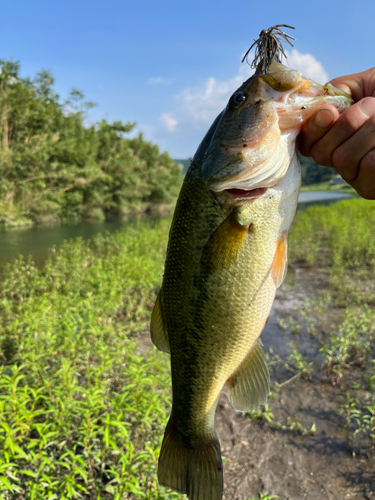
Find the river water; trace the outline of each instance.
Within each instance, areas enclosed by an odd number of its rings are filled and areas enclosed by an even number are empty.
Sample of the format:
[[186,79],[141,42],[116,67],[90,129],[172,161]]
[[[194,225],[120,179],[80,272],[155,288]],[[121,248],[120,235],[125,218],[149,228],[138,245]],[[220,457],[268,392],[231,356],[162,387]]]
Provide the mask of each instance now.
[[[145,215],[106,221],[85,222],[48,226],[39,225],[30,227],[0,230],[0,267],[8,262],[12,262],[19,254],[32,255],[36,264],[40,266],[47,257],[48,249],[54,245],[58,246],[65,240],[78,237],[85,239],[89,239],[98,233],[114,232],[127,226],[138,220],[149,220],[156,217],[155,215],[150,216]],[[347,194],[335,192],[321,192],[306,192],[300,193],[298,209],[302,210],[313,204],[327,204],[352,196]]]

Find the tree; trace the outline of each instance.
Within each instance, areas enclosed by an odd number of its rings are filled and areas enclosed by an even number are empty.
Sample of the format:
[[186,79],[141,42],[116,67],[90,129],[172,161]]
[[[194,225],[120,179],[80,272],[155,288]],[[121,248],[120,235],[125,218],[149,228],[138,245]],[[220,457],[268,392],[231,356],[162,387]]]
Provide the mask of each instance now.
[[33,79],[21,78],[19,62],[0,60],[0,177],[0,221],[22,217],[31,220],[39,221],[72,217],[88,217],[144,210],[154,203],[170,203],[174,201],[181,179],[180,173],[167,153],[160,154],[158,147],[144,140],[141,134],[132,140],[125,135],[132,131],[136,124],[117,121],[111,124],[104,120],[95,125],[87,125],[87,111],[95,104],[85,101],[82,91],[74,89],[63,103],[53,89],[54,79],[50,71],[42,70]]

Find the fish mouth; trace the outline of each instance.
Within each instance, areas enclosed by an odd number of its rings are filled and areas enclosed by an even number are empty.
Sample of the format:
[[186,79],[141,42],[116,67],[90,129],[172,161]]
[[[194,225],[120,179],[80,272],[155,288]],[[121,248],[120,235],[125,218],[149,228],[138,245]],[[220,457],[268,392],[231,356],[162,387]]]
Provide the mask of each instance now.
[[258,188],[250,190],[238,189],[227,189],[223,191],[226,193],[228,193],[237,200],[258,198],[265,194],[268,189],[268,187],[263,187],[265,188]]

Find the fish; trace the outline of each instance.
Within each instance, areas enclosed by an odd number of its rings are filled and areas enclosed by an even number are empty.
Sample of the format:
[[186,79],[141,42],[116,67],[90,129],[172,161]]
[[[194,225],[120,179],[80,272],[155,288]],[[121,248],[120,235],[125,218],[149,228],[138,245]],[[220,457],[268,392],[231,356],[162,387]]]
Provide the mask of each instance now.
[[287,237],[296,209],[301,180],[301,172],[297,154],[297,143],[302,124],[320,108],[332,103],[341,112],[352,103],[350,96],[329,84],[323,86],[278,62],[270,62],[267,74],[257,71],[234,92],[225,108],[217,117],[199,146],[185,177],[176,206],[170,232],[162,285],[151,316],[151,338],[157,348],[170,354],[172,385],[172,408],[163,439],[158,465],[158,483],[186,495],[191,500],[221,500],[223,493],[223,467],[219,442],[214,429],[214,416],[220,393],[226,384],[230,403],[234,409],[247,413],[266,403],[270,388],[270,378],[260,336],[268,318],[277,288],[283,283],[287,268]]

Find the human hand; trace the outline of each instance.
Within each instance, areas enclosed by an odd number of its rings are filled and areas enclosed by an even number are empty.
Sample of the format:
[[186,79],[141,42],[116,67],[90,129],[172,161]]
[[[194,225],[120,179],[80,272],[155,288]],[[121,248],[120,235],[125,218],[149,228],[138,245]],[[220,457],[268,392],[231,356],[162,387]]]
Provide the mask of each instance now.
[[303,126],[300,138],[299,147],[300,153],[304,156],[311,156],[318,164],[334,168],[364,199],[375,199],[375,67],[364,72],[337,78],[331,81],[332,85],[346,92],[351,95],[355,103],[340,115],[336,108],[331,105],[325,106],[316,112]]

